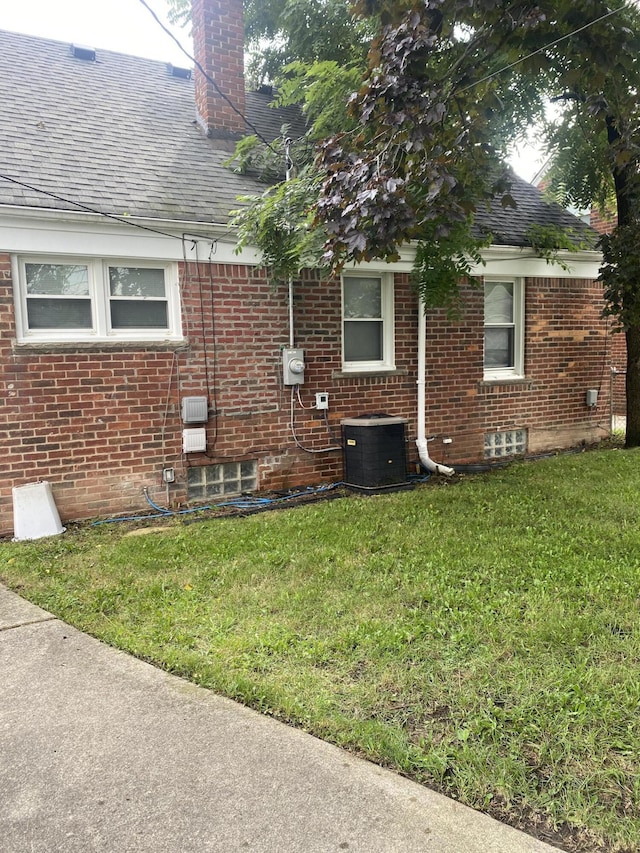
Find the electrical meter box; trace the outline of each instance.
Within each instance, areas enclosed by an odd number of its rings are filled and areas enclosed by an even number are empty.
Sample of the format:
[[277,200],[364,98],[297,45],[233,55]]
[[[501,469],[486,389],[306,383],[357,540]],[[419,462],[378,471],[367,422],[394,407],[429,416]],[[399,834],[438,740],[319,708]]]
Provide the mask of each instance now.
[[287,348],[283,350],[283,381],[284,385],[299,385],[304,383],[304,373],[305,369],[304,354],[304,350],[297,348]]
[[384,489],[408,487],[406,464],[406,429],[407,419],[385,415],[368,415],[342,420],[344,456],[344,477],[345,483],[358,489],[373,491]]

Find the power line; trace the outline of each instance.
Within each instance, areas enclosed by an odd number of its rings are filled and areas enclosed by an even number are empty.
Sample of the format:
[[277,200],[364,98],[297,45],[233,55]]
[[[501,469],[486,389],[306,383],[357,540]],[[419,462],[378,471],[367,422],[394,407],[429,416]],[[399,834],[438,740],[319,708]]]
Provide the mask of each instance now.
[[458,91],[459,95],[481,84],[490,80],[504,72],[541,53],[574,36],[584,31],[617,13],[626,7],[622,4],[621,6],[611,11],[573,31],[547,44],[503,67],[479,80],[474,82]]
[[172,240],[183,240],[188,237],[195,241],[202,240],[208,243],[217,243],[217,239],[207,234],[200,234],[188,231],[182,234],[171,234],[167,231],[162,231],[158,228],[153,228],[149,225],[145,225],[123,216],[118,216],[114,213],[108,213],[95,207],[57,194],[18,180],[7,175],[0,174],[0,179],[40,194],[64,203],[73,205],[81,210],[85,210],[89,213],[94,213],[98,216],[102,216],[106,219],[111,219],[124,225],[128,225],[132,228],[138,228],[142,231],[149,231],[153,234],[158,234],[162,237],[168,237]]
[[180,239],[177,235],[166,232],[138,223],[127,218],[108,213],[79,202],[72,200],[51,192],[16,179],[4,174],[0,174],[0,178],[15,185],[22,187],[39,194],[47,196],[53,199],[76,207],[80,209],[124,224],[167,237],[174,239]]
[[149,12],[162,29],[175,43],[181,51],[195,66],[205,78],[208,82],[212,84],[218,94],[244,122],[249,129],[253,131],[257,138],[275,154],[280,156],[280,154],[247,117],[220,88],[215,80],[203,67],[183,46],[179,40],[167,27],[145,0],[138,0]]

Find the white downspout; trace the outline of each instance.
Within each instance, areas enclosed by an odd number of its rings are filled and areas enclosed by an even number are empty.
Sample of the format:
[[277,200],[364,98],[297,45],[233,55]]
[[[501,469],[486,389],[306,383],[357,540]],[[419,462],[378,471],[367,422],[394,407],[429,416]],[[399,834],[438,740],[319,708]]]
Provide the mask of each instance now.
[[451,476],[455,473],[454,469],[434,462],[429,455],[426,436],[425,417],[426,391],[426,311],[424,303],[420,298],[419,303],[418,336],[418,368],[417,391],[417,436],[416,443],[421,464],[429,471],[447,476]]

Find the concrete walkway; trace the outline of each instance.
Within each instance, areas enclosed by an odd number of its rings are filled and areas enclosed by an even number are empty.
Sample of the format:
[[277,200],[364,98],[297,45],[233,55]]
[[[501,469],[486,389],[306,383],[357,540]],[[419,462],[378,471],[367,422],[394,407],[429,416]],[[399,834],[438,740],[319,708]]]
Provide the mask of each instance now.
[[101,644],[0,587],[0,850],[4,853],[90,853],[240,851],[264,851],[270,853],[344,851],[371,853],[548,853],[556,849],[383,769]]

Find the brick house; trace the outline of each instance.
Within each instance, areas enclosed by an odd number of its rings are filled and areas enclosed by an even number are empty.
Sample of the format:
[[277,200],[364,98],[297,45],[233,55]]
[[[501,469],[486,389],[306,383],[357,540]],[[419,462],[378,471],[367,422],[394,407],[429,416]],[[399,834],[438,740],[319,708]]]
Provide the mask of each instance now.
[[[341,280],[326,280],[311,269],[294,282],[292,304],[286,290],[273,290],[249,249],[238,255],[226,222],[240,195],[263,190],[254,179],[231,172],[225,162],[245,124],[204,78],[158,62],[10,33],[0,33],[0,316],[1,442],[0,533],[12,530],[12,486],[49,480],[62,519],[77,519],[146,509],[145,489],[153,501],[174,504],[215,500],[219,495],[340,480],[343,476],[341,419],[382,412],[405,419],[409,468],[418,466],[415,438],[429,437],[429,454],[445,466],[467,465],[594,442],[607,434],[611,336],[600,316],[601,298],[596,251],[567,256],[569,271],[538,258],[527,244],[526,231],[531,223],[577,225],[571,214],[546,203],[535,188],[517,179],[512,191],[518,210],[495,208],[479,217],[495,236],[474,287],[467,287],[465,315],[455,323],[436,310],[424,319],[410,284],[411,252],[394,264],[371,264],[345,272]],[[276,138],[284,121],[296,128],[296,114],[268,109],[268,92],[245,92],[242,74],[242,3],[227,2],[221,15],[218,0],[193,0],[196,57],[264,136]],[[304,351],[304,382],[286,384],[282,356],[292,345]],[[328,409],[316,408],[318,393],[328,395]],[[586,394],[598,390],[596,405]]]

